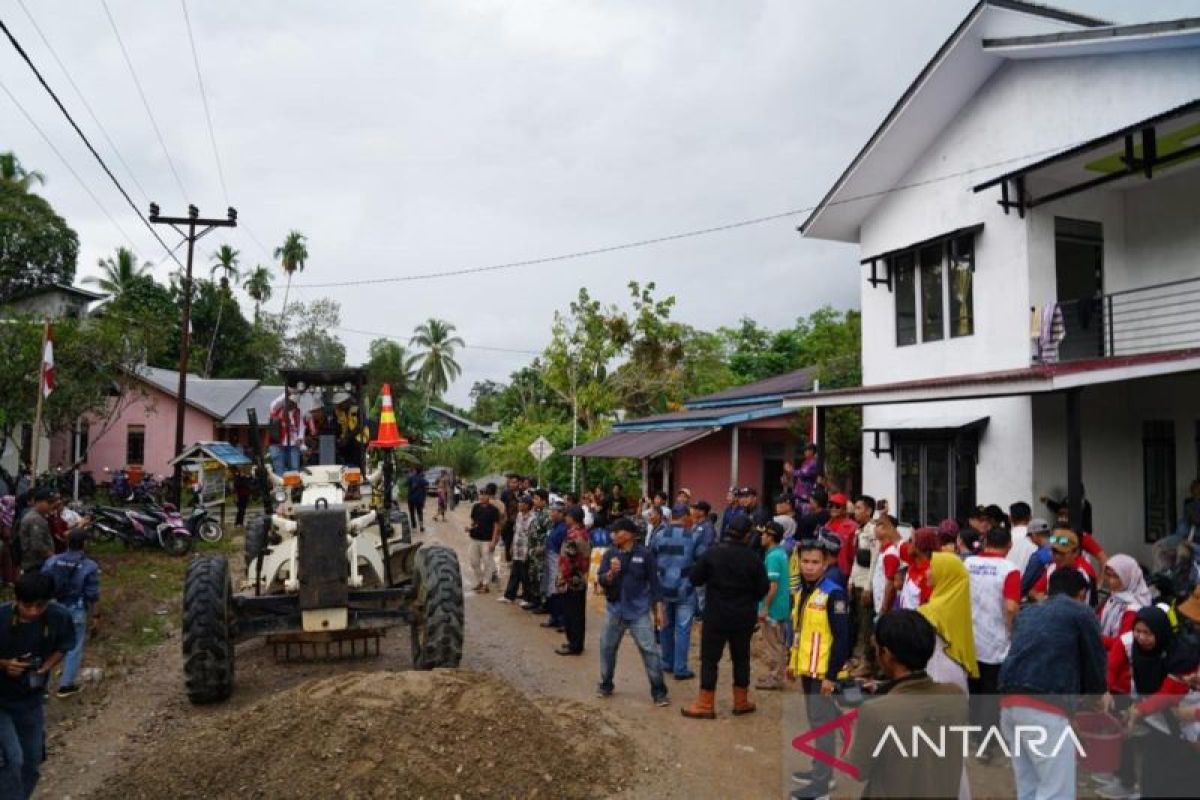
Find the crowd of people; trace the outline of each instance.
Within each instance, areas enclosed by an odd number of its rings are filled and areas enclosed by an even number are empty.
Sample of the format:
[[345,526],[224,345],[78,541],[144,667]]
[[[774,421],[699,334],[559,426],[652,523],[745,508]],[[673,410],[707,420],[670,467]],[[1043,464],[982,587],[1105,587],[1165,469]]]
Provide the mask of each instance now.
[[[679,682],[699,677],[698,694],[680,711],[690,718],[716,718],[718,665],[727,647],[732,661],[733,715],[751,714],[751,637],[761,636],[763,664],[754,689],[803,693],[810,728],[817,729],[842,713],[850,697],[866,692],[860,724],[868,731],[918,713],[949,725],[970,718],[974,749],[933,769],[864,751],[860,736],[847,757],[860,768],[868,796],[913,792],[969,797],[964,758],[1010,757],[1018,794],[1022,798],[1076,795],[1076,751],[997,750],[997,736],[1010,742],[1022,726],[1039,725],[1054,740],[1079,712],[1106,713],[1128,736],[1119,767],[1091,777],[1101,797],[1169,796],[1200,776],[1200,592],[1191,563],[1200,563],[1200,526],[1193,525],[1176,538],[1184,584],[1159,581],[1130,554],[1108,554],[1088,525],[1072,525],[1066,503],[1048,503],[1053,522],[1035,515],[1029,502],[975,507],[962,527],[952,518],[919,528],[899,522],[883,499],[832,492],[812,469],[788,470],[769,510],[752,487],[733,488],[719,511],[684,489],[631,501],[618,486],[558,497],[520,476],[510,476],[505,487],[486,486],[472,511],[470,565],[477,594],[498,590],[497,559],[508,566],[508,579],[498,600],[547,617],[541,624],[564,632],[561,656],[583,653],[586,594],[592,590],[606,597],[597,695],[611,696],[618,648],[627,632],[641,655],[653,703],[668,706],[667,677]],[[811,769],[794,774],[794,798],[824,797],[834,784],[830,763],[815,759]],[[831,756],[840,752],[832,726],[815,744]],[[700,623],[699,669],[694,670],[690,642],[695,621]]]

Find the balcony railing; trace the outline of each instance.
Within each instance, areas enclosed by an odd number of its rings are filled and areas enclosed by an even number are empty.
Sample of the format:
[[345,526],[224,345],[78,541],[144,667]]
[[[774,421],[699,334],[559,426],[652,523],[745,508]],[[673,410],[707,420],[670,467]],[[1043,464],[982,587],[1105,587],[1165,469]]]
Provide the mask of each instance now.
[[1110,293],[1095,298],[1064,301],[1040,311],[1052,316],[1041,325],[1041,335],[1034,339],[1033,363],[1049,363],[1106,357],[1126,356],[1190,348],[1200,348],[1200,278],[1192,278]]

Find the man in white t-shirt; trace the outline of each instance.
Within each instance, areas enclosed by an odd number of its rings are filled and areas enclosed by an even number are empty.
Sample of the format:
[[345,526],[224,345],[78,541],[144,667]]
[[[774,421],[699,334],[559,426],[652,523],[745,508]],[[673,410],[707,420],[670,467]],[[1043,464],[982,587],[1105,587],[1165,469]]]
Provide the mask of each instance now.
[[979,677],[968,679],[972,697],[981,696],[974,708],[974,724],[982,726],[985,731],[998,724],[999,708],[995,698],[1001,666],[1009,651],[1013,621],[1018,611],[1021,593],[1021,570],[1005,557],[1013,544],[1009,529],[999,526],[991,528],[985,536],[982,552],[968,557],[963,561],[969,577],[974,638]]
[[[1038,533],[1048,533],[1050,529],[1048,524],[1043,520],[1031,520],[1032,511],[1030,505],[1022,501],[1018,501],[1010,506],[1010,515],[1012,526],[1012,546],[1007,557],[1023,574],[1027,567],[1029,559],[1039,548],[1038,543],[1031,538],[1031,534]],[[1038,531],[1030,531],[1031,523],[1037,523]]]

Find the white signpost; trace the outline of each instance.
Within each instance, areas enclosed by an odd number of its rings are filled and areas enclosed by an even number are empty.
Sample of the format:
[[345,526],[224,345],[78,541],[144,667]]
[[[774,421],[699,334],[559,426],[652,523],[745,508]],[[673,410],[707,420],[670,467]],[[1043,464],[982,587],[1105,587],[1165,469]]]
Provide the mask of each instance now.
[[538,464],[538,480],[539,488],[541,485],[541,464],[555,452],[554,446],[543,436],[539,436],[528,448],[528,450]]

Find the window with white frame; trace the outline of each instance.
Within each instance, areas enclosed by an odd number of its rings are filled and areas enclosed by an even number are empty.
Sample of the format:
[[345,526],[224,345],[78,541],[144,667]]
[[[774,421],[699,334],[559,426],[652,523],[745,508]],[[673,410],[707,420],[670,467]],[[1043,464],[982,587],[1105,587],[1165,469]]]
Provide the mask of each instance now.
[[967,336],[974,334],[973,293],[974,255],[974,234],[965,234],[890,255],[888,261],[894,285],[896,338],[897,347]]

